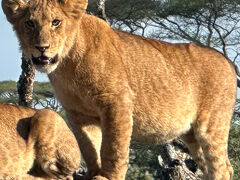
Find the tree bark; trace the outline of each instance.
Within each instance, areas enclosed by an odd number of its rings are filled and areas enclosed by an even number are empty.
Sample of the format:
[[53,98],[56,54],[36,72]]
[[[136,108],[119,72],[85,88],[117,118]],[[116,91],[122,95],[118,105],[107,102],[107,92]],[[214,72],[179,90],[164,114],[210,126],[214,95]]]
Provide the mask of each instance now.
[[237,77],[237,87],[240,88],[240,78],[239,80],[240,76],[240,72],[238,67],[234,62],[232,63],[235,69],[235,70]]
[[174,141],[165,145],[153,145],[143,144],[135,142],[132,142],[130,152],[128,173],[126,179],[129,180],[139,180],[143,179],[152,180],[185,180],[189,179],[194,180],[200,180],[202,176],[202,173],[190,156],[188,150],[183,143],[179,140],[174,140]]
[[194,162],[189,154],[188,150],[183,143],[179,140],[176,140],[171,143],[165,145],[164,144],[162,153],[158,156],[158,160],[159,164],[162,169],[162,172],[166,172],[168,173],[163,174],[163,178],[160,179],[166,179],[177,180],[175,179],[182,180],[190,179],[193,180],[200,180],[203,174],[202,173],[198,168],[196,163]]
[[22,72],[20,76],[17,84],[17,88],[19,96],[19,102],[18,100],[19,105],[21,105],[27,107],[32,107],[33,101],[33,87],[35,74],[35,70],[31,62],[23,55],[22,56],[22,62],[21,69],[22,67]]
[[98,9],[97,16],[102,19],[106,21],[106,23],[107,21],[108,23],[107,18],[105,10],[105,4],[106,0],[99,0],[98,5]]

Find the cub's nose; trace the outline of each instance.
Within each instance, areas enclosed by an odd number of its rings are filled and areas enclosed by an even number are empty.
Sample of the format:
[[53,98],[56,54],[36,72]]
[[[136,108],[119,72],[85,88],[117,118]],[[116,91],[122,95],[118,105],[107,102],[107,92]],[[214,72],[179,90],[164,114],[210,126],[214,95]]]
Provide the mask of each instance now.
[[48,44],[46,45],[35,45],[35,48],[39,50],[41,52],[46,52],[44,51],[50,47],[50,45]]

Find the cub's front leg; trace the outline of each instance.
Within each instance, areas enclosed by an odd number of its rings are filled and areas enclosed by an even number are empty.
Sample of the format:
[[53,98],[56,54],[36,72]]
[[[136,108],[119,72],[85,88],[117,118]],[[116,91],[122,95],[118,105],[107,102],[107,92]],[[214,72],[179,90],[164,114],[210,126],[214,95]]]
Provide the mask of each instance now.
[[101,127],[99,118],[96,118],[87,116],[75,111],[66,110],[66,112],[67,116],[77,140],[81,151],[81,153],[86,163],[88,171],[86,175],[80,178],[79,176],[79,180],[88,180],[92,179],[92,177],[100,173],[101,165],[100,151],[102,139]]
[[97,118],[86,116],[78,112],[70,111],[66,110],[68,118],[79,144],[83,157],[86,162],[88,170],[87,175],[82,179],[87,180],[124,180],[127,169],[129,149],[130,142],[132,131],[132,102],[129,95],[125,93],[121,93],[120,95],[108,96],[101,96],[98,101],[98,107],[99,117]]
[[104,179],[100,177],[101,176],[107,178],[111,180],[124,180],[126,174],[128,162],[130,141],[132,132],[132,126],[133,122],[132,117],[132,103],[129,98],[125,95],[121,95],[119,98],[119,95],[116,99],[112,99],[110,104],[105,104],[103,107],[101,117],[102,138],[101,155],[101,166],[100,175],[92,179]]

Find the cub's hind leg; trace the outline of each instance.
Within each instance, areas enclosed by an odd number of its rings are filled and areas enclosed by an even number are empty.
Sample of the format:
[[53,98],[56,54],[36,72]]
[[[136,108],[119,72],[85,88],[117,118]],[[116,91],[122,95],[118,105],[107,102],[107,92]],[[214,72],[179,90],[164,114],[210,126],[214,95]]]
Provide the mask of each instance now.
[[198,142],[202,148],[205,158],[206,163],[208,167],[208,180],[231,180],[233,176],[233,170],[228,157],[227,146],[228,148],[228,139],[230,124],[230,120],[233,112],[225,110],[227,109],[224,103],[222,108],[222,106],[214,107],[218,109],[217,110],[209,108],[208,110],[202,111],[199,117],[197,124],[195,128],[195,135]]
[[36,164],[40,166],[41,168],[49,177],[57,179],[72,179],[72,174],[78,167],[80,163],[80,154],[76,139],[62,118],[58,114],[53,111],[46,109],[40,110],[31,118],[30,133],[28,143],[31,144],[35,143],[34,147],[36,151]]
[[207,176],[207,168],[203,152],[201,147],[197,140],[196,139],[193,130],[192,130],[186,134],[184,134],[181,138],[184,142],[188,148],[190,153],[194,160],[197,164],[200,170],[203,172],[204,178],[205,179],[206,174]]

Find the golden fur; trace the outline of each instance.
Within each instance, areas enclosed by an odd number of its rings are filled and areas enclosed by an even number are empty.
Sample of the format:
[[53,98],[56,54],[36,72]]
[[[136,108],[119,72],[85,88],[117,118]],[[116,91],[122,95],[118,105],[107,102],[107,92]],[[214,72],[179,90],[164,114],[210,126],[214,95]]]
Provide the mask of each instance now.
[[77,142],[74,136],[67,126],[63,119],[56,113],[48,109],[40,110],[36,110],[19,106],[8,105],[0,103],[0,155],[0,180],[28,180],[59,179],[72,180],[72,174],[78,167],[80,163],[80,154]]
[[[26,3],[20,0],[3,0],[2,5],[8,21],[12,23],[18,37],[22,50],[27,57],[32,60],[38,70],[47,73],[58,98],[64,107],[75,134],[88,167],[88,172],[84,179],[97,179],[124,180],[127,168],[130,139],[152,143],[162,143],[179,136],[183,137],[193,156],[198,162],[208,179],[213,180],[227,180],[232,179],[233,171],[227,155],[227,145],[230,122],[235,101],[236,89],[236,76],[233,67],[223,55],[212,49],[191,44],[173,44],[145,38],[114,30],[105,22],[93,16],[85,14],[85,9],[87,5],[87,0],[32,0]],[[38,50],[40,45],[45,50]],[[61,23],[56,23],[59,19]]]

